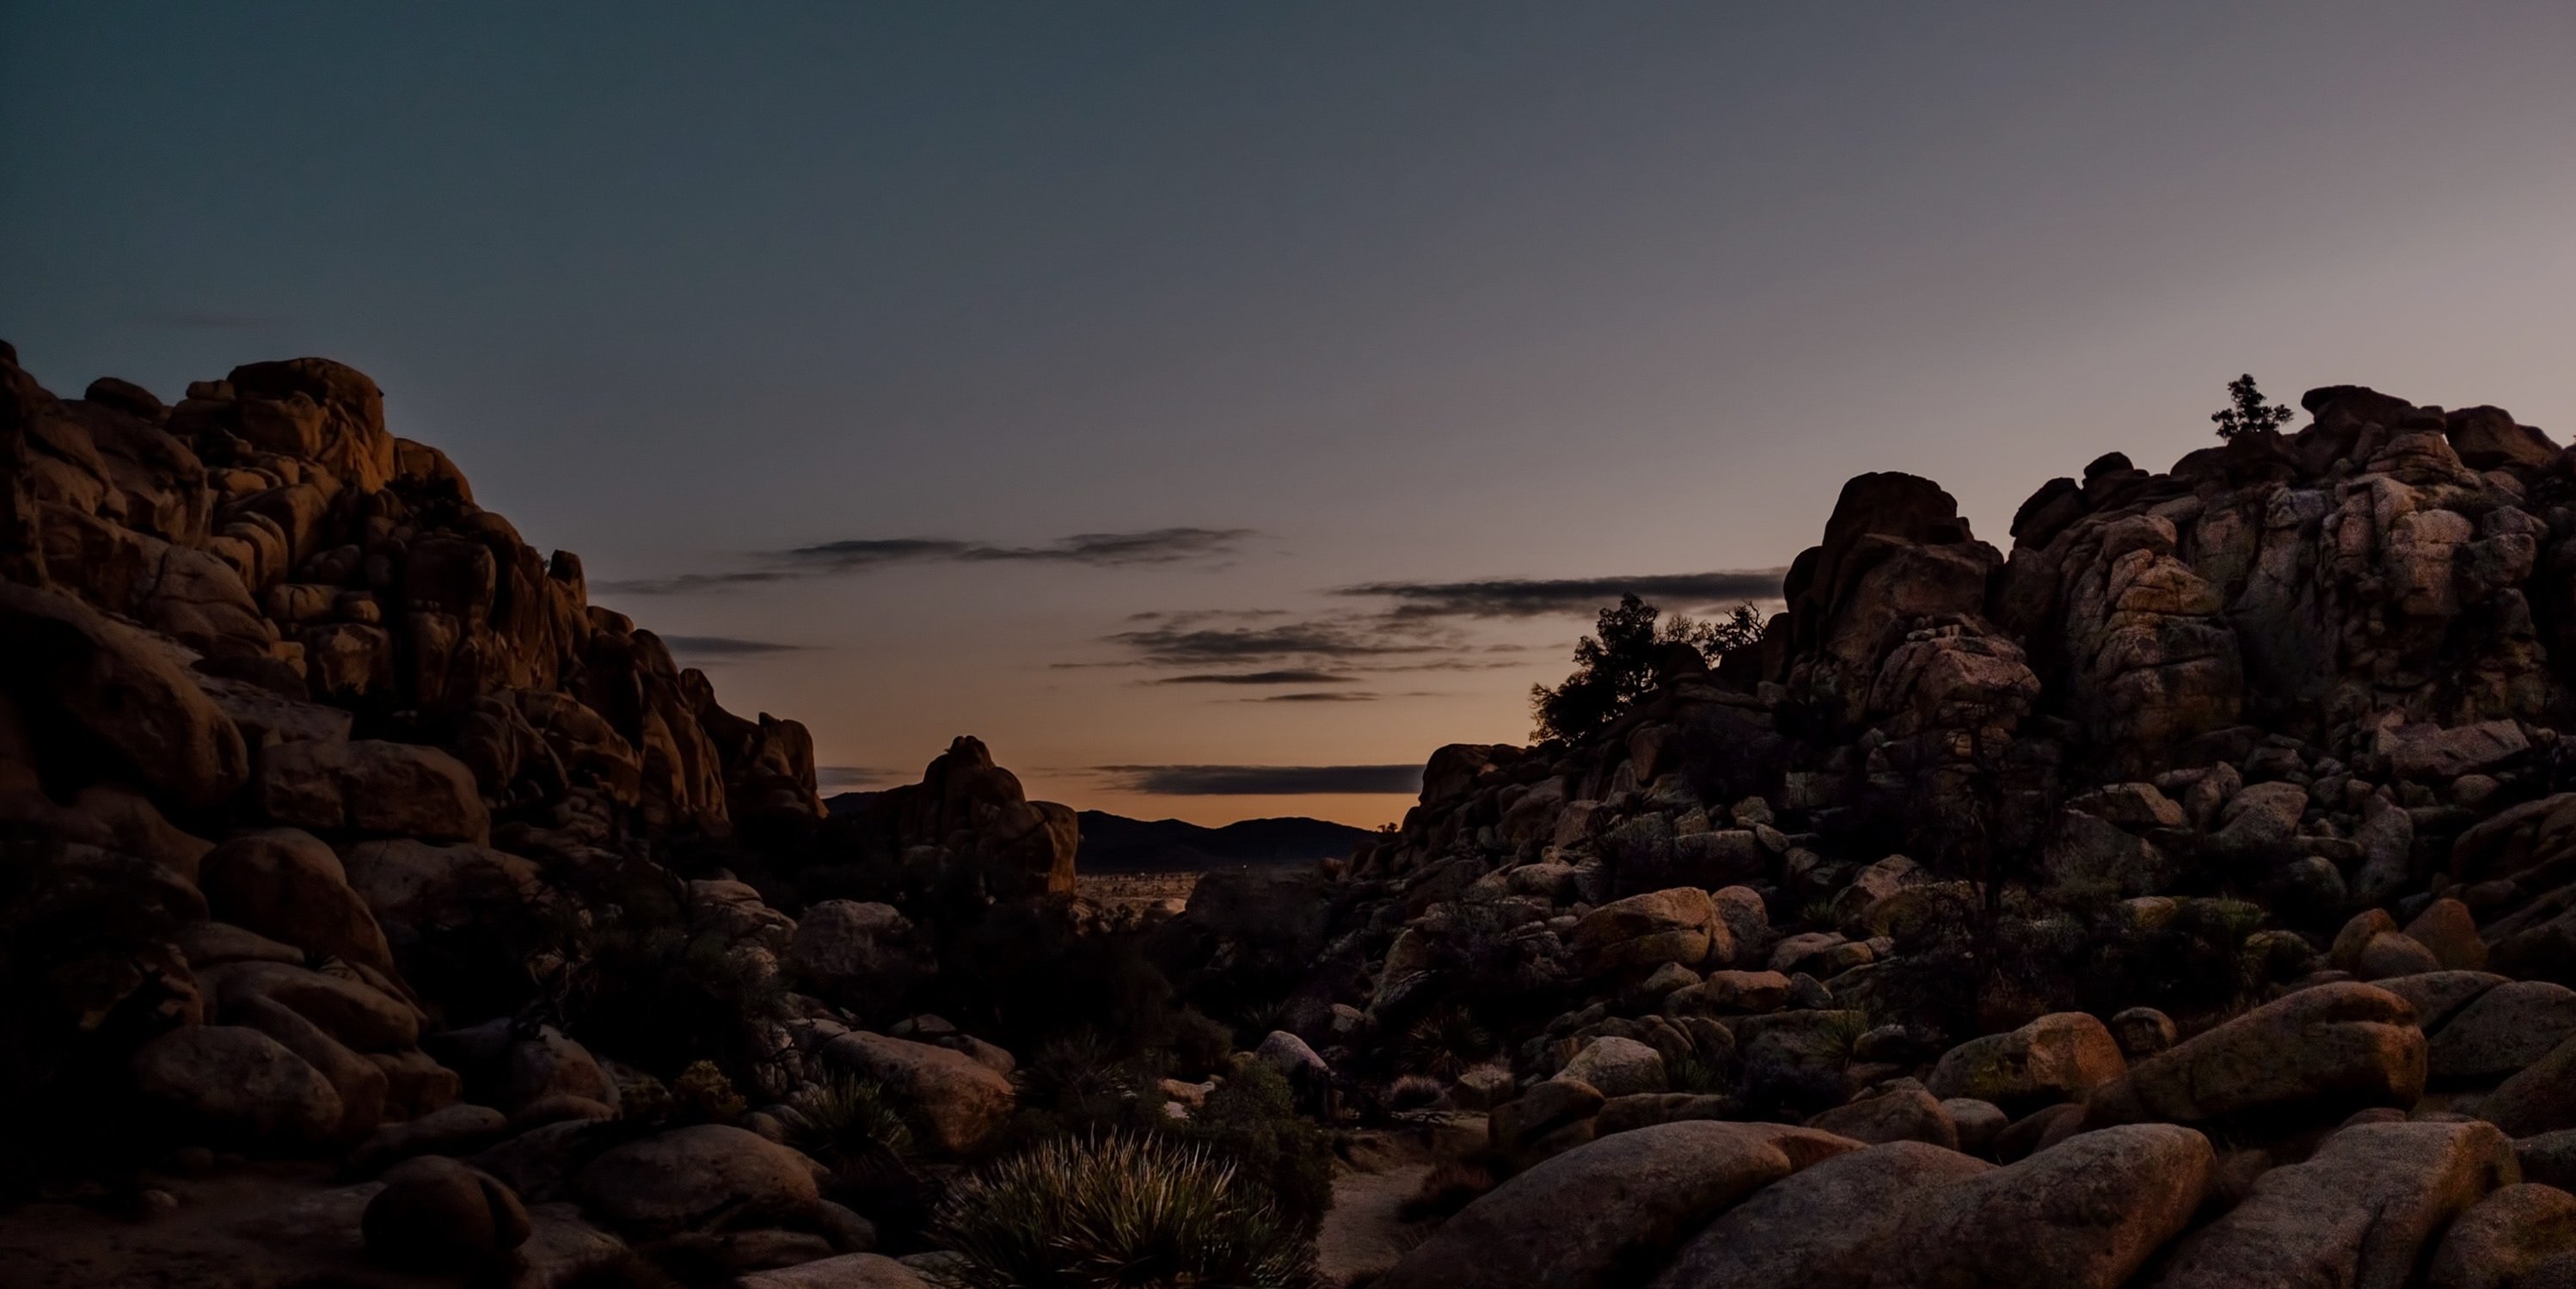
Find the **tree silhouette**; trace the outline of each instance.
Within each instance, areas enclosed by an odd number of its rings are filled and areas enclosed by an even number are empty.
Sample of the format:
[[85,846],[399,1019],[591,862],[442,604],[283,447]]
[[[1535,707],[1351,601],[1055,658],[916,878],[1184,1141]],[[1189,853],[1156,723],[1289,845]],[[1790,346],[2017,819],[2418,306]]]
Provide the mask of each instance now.
[[2254,377],[2248,373],[2227,384],[2232,406],[2210,415],[2216,425],[2218,438],[2229,440],[2246,433],[2279,429],[2293,417],[2292,409],[2284,404],[2266,405]]
[[1713,664],[1727,652],[1758,642],[1764,623],[1750,604],[1738,605],[1724,621],[1700,622],[1679,614],[1663,620],[1657,607],[1626,593],[1616,606],[1599,611],[1595,634],[1583,637],[1574,649],[1576,671],[1557,687],[1532,686],[1535,741],[1577,743],[1594,735],[1654,687],[1660,663],[1675,645],[1690,647]]

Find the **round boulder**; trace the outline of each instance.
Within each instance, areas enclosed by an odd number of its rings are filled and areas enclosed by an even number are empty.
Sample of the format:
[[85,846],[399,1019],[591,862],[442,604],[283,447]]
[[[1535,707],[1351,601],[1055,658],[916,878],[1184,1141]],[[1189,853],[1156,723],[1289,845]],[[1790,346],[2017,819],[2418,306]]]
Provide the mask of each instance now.
[[531,1229],[529,1216],[513,1191],[492,1177],[455,1160],[435,1155],[409,1159],[386,1172],[385,1187],[366,1205],[361,1228],[371,1257],[403,1270],[434,1272],[461,1270],[480,1265],[526,1242]]
[[338,1131],[344,1114],[340,1098],[325,1076],[285,1046],[255,1028],[211,1025],[179,1028],[147,1043],[133,1056],[132,1068],[138,1090],[145,1096],[182,1112],[215,1140],[240,1144],[273,1143],[294,1147],[327,1141]]
[[787,1213],[808,1210],[819,1197],[812,1163],[801,1154],[736,1127],[708,1124],[682,1128],[626,1144],[602,1154],[580,1172],[577,1190],[595,1211],[620,1226],[641,1230],[676,1230],[721,1213]]

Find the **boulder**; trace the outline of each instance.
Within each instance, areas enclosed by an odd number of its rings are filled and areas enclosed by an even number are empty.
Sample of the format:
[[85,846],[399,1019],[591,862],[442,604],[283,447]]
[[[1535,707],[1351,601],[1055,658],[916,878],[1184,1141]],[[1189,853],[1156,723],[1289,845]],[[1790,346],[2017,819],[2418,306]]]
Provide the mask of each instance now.
[[2500,1186],[2453,1221],[2438,1245],[2424,1281],[2429,1289],[2514,1289],[2542,1260],[2576,1250],[2576,1196],[2551,1186],[2524,1183]]
[[1703,1230],[1654,1283],[1657,1289],[1758,1289],[1793,1284],[1805,1289],[1935,1289],[1946,1286],[2100,1287],[2120,1286],[2188,1222],[2207,1185],[2213,1154],[2201,1134],[2169,1125],[2137,1125],[2081,1135],[2005,1169],[1917,1142],[1890,1143],[1827,1160],[1760,1193]]
[[12,583],[0,583],[0,653],[10,660],[9,688],[31,713],[60,713],[68,739],[48,751],[63,760],[90,756],[128,774],[165,803],[185,807],[213,806],[232,795],[248,778],[250,757],[239,731],[156,639],[67,597]]
[[2472,1085],[2502,1079],[2538,1062],[2567,1039],[2576,1038],[2576,990],[2544,981],[2513,981],[2493,986],[2466,1004],[2432,1034],[2428,1044],[2428,1075],[2434,1087]]
[[374,1132],[387,1110],[389,1080],[383,1070],[280,1002],[262,995],[238,996],[225,1005],[222,1018],[228,1023],[254,1028],[279,1042],[323,1075],[331,1085],[342,1106],[342,1119],[333,1140],[343,1143],[362,1141]]
[[832,1039],[821,1051],[829,1065],[880,1084],[915,1114],[930,1143],[942,1151],[964,1154],[982,1143],[1015,1108],[1015,1093],[1010,1080],[968,1056],[942,1047],[872,1033],[854,1032]]
[[2154,1285],[2159,1289],[2271,1289],[2281,1285],[2328,1284],[2363,1289],[2404,1289],[2429,1239],[2496,1188],[2517,1180],[2513,1152],[2505,1136],[2487,1123],[2383,1122],[2361,1124],[2336,1131],[2307,1162],[2265,1171],[2239,1205],[2178,1245]]
[[2132,1060],[2142,1059],[2169,1049],[2178,1039],[2178,1029],[2175,1022],[2163,1012],[2155,1008],[2140,1006],[2123,1010],[2112,1017],[2109,1026],[2125,1056]]
[[2576,1192],[2576,1128],[2535,1134],[2515,1141],[2515,1152],[2524,1180]]
[[1626,897],[1596,908],[1576,922],[1567,945],[1596,974],[1625,969],[1646,970],[1668,961],[1693,966],[1712,957],[1732,960],[1732,944],[1717,944],[1726,934],[1707,891],[1690,887],[1678,887]]
[[2464,1007],[2490,989],[2507,981],[2508,977],[2480,971],[2440,971],[2372,981],[2374,986],[2404,999],[2414,1010],[2419,1027],[2429,1034],[2436,1032]]
[[1882,1093],[1809,1117],[1807,1127],[1871,1144],[1914,1140],[1956,1151],[1960,1146],[1960,1133],[1942,1100],[1919,1088]]
[[2133,1125],[2076,1134],[2011,1166],[1975,1176],[1936,1198],[1907,1239],[1920,1257],[1898,1275],[1880,1282],[1916,1286],[1980,1285],[2106,1289],[2122,1284],[2189,1223],[2209,1183],[2215,1157],[2207,1140],[2196,1131],[2168,1125]]
[[2527,750],[2531,744],[2512,720],[2493,720],[2446,729],[2434,724],[2390,725],[2377,731],[2373,750],[2389,759],[2390,769],[2400,778],[2422,781],[2448,781],[2467,774],[2481,772]]
[[1831,1157],[1761,1189],[1694,1235],[1651,1283],[1653,1289],[1772,1289],[1776,1286],[1866,1289],[1875,1273],[1910,1261],[1911,1251],[1901,1247],[1904,1232],[1919,1219],[1928,1199],[1995,1166],[1924,1142],[1902,1139]]
[[1550,1158],[1470,1203],[1375,1282],[1376,1289],[1597,1289],[1633,1282],[1642,1269],[1658,1265],[1682,1239],[1750,1193],[1813,1164],[1857,1147],[1857,1143],[1810,1129],[1692,1119],[1607,1136]]
[[199,882],[213,915],[235,925],[303,949],[388,971],[393,967],[392,953],[365,900],[350,886],[341,861],[328,845],[301,830],[286,828],[244,834],[217,845],[203,857]]
[[181,1112],[195,1129],[222,1144],[277,1144],[292,1148],[322,1143],[338,1133],[344,1116],[339,1097],[325,1076],[283,1045],[258,1030],[242,1026],[210,1025],[178,1028],[143,1045],[132,1058],[136,1089],[145,1097]]
[[248,997],[266,997],[307,1018],[340,1042],[359,1052],[389,1052],[415,1047],[419,1038],[419,1013],[408,1004],[359,981],[283,963],[243,962],[208,968],[199,974],[201,982],[215,1001],[219,1013]]
[[356,843],[344,851],[343,862],[350,886],[361,896],[391,941],[399,946],[418,939],[425,931],[485,924],[493,907],[519,907],[539,898],[544,886],[537,867],[521,857],[483,846],[462,844],[440,846],[406,838]]
[[[581,1171],[576,1185],[591,1209],[621,1227],[639,1231],[665,1232],[685,1228],[719,1215],[738,1221],[751,1215],[789,1215],[807,1210],[819,1199],[813,1163],[797,1152],[735,1127],[705,1124],[676,1129],[629,1143],[603,1153]],[[582,1128],[582,1124],[556,1124],[547,1131]]]
[[489,1146],[508,1133],[508,1117],[493,1107],[460,1103],[446,1106],[405,1122],[389,1123],[377,1128],[352,1157],[352,1169],[363,1174],[382,1166],[418,1155],[464,1156]]
[[1971,1154],[1985,1155],[2011,1121],[2005,1111],[1992,1103],[1972,1098],[1949,1098],[1941,1101],[1941,1105],[1959,1137],[1958,1149]]
[[2425,1083],[2425,1039],[2415,1026],[2412,1008],[2400,997],[2365,984],[2342,982],[2302,989],[2220,1025],[2130,1067],[2126,1074],[2095,1089],[2087,1102],[2087,1123],[2096,1126],[2145,1121],[2198,1124],[2252,1113],[2295,1116],[2314,1122],[2333,1122],[2354,1109],[2375,1106],[2412,1107]]
[[2510,1077],[2477,1103],[2477,1115],[2513,1136],[2521,1137],[2576,1128],[2576,1039],[2569,1039],[2529,1066]]
[[361,1229],[371,1258],[398,1269],[421,1272],[459,1271],[484,1266],[525,1242],[531,1233],[530,1216],[512,1191],[493,1177],[452,1159],[427,1154],[398,1164],[384,1176],[385,1186],[367,1203]]
[[891,905],[847,900],[825,900],[809,905],[798,918],[787,959],[801,978],[827,990],[861,989],[895,983],[889,979],[905,973],[911,964],[902,949],[913,925]]
[[1522,1096],[1494,1107],[1487,1119],[1489,1141],[1494,1148],[1507,1153],[1519,1151],[1565,1126],[1590,1119],[1604,1109],[1606,1099],[1600,1091],[1578,1079],[1560,1076],[1533,1084]]
[[1775,1011],[1789,1000],[1790,978],[1777,971],[1724,970],[1712,972],[1697,984],[1684,987],[1666,998],[1665,1009],[1676,1014],[1725,1014]]
[[270,748],[262,755],[255,795],[261,809],[277,823],[325,832],[393,835],[434,842],[485,842],[490,819],[471,770],[437,748],[376,740],[292,742]]
[[1636,1040],[1606,1035],[1589,1041],[1556,1077],[1578,1081],[1597,1089],[1604,1098],[1665,1091],[1667,1084],[1665,1061],[1655,1048]]
[[745,1275],[736,1282],[740,1289],[930,1289],[931,1283],[901,1261],[875,1253],[853,1253]]
[[2118,1043],[2100,1021],[2082,1012],[2047,1014],[2013,1031],[1972,1040],[1945,1053],[1928,1083],[1935,1098],[1967,1097],[1988,1101],[2009,1109],[2055,1101],[2080,1099],[2095,1088],[2119,1078],[2128,1068]]
[[2458,899],[2442,898],[2434,901],[2405,926],[2403,934],[2425,946],[2446,970],[2483,970],[2488,964],[2488,948],[2467,905]]

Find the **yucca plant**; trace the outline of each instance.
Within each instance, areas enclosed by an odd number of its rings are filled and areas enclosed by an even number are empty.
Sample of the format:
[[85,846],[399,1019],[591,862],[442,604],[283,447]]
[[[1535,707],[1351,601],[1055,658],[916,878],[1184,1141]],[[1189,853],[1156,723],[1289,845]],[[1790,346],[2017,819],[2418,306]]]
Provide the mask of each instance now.
[[1263,1192],[1210,1152],[1148,1137],[1118,1133],[1088,1138],[1056,1138],[991,1167],[952,1190],[936,1221],[931,1242],[961,1255],[943,1274],[958,1289],[1315,1289],[1312,1249]]
[[1492,1033],[1477,1023],[1473,1015],[1463,1008],[1451,1007],[1426,1017],[1408,1028],[1402,1041],[1398,1059],[1405,1070],[1438,1078],[1451,1078],[1494,1052],[1496,1046]]
[[836,1160],[905,1159],[912,1154],[914,1139],[909,1119],[877,1082],[842,1076],[804,1091],[793,1105],[802,1121],[795,1141],[810,1154]]

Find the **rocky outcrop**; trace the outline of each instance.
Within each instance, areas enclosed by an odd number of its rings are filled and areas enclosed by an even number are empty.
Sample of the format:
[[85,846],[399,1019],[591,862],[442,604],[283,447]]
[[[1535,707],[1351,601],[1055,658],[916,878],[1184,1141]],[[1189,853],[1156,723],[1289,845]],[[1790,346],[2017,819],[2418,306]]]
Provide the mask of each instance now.
[[[373,381],[321,358],[246,365],[171,404],[111,378],[68,400],[45,391],[0,344],[0,977],[9,983],[0,1023],[0,1203],[150,1169],[345,1168],[355,1181],[315,1211],[336,1233],[293,1256],[363,1257],[377,1268],[543,1285],[624,1251],[613,1232],[664,1242],[668,1264],[744,1273],[865,1251],[869,1221],[818,1196],[819,1165],[773,1138],[811,1129],[790,1104],[836,1093],[882,1098],[931,1158],[977,1149],[1013,1107],[1012,1056],[918,1006],[1006,920],[1062,938],[1097,914],[1072,902],[1073,814],[1035,801],[969,737],[865,820],[829,820],[815,789],[813,738],[792,719],[736,716],[648,630],[590,600],[578,557],[529,547],[440,451],[393,435]],[[243,1283],[349,1281],[341,1266],[245,1270]]]
[[[1343,1079],[1423,1077],[1422,1035],[1490,1034],[1474,1078],[1455,1076],[1448,1104],[1489,1107],[1486,1165],[1517,1175],[1489,1197],[1660,1124],[1791,1119],[1881,1144],[1756,1191],[1667,1267],[1665,1283],[2412,1283],[2454,1219],[2510,1178],[2497,1141],[2575,1128],[2576,783],[2561,741],[2575,681],[2576,458],[2495,408],[2446,411],[2339,386],[2310,393],[2307,429],[2247,434],[2152,472],[2115,453],[2042,487],[2012,520],[2008,554],[1977,540],[1939,485],[1907,474],[1856,477],[1784,584],[1785,611],[1712,669],[1670,660],[1652,689],[1582,745],[1456,746],[1435,753],[1420,804],[1316,893],[1328,929],[1291,993],[1315,1000],[1298,1029]],[[2446,1269],[2460,1283],[2507,1283],[2546,1262],[2527,1245],[2557,1229],[2554,1201],[2519,1195],[2461,1233]],[[2032,1203],[2067,1205],[2065,1261],[2038,1234],[2057,1218],[1940,1225],[1921,1215],[2002,1175],[2100,1150],[2122,1158],[2032,1189]],[[1443,1283],[1485,1284],[1459,1243]],[[2088,1215],[2121,1208],[2153,1218],[2114,1232]],[[1808,1224],[1802,1205],[1842,1211],[1866,1198],[1867,1214]],[[2083,1186],[2118,1178],[2126,1199],[2083,1200]],[[2374,1152],[2404,1165],[2345,1178]]]

